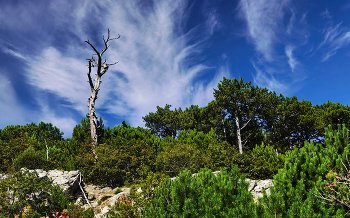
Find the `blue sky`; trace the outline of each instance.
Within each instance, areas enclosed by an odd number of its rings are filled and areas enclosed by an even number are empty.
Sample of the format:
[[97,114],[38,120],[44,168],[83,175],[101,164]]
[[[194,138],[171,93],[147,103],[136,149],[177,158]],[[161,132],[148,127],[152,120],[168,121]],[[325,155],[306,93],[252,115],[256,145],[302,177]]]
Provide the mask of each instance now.
[[125,120],[133,126],[144,126],[142,116],[155,111],[157,105],[163,107],[167,104],[184,109],[192,104],[204,106],[213,99],[213,90],[224,76],[231,79],[240,78],[289,97],[296,96],[300,99],[308,100],[315,104],[322,104],[328,100],[346,105],[350,102],[349,86],[350,66],[350,0],[329,1],[319,0],[242,0],[238,1],[226,0],[209,1],[163,0],[107,0],[47,1],[1,0],[0,8],[0,129],[10,125],[45,122],[52,123],[65,133],[64,137],[69,138],[75,125],[88,113],[87,102],[90,93],[87,75],[88,70],[86,58],[91,58],[93,52],[90,46],[84,42],[88,38],[100,51],[103,47],[102,35],[107,35],[107,29],[111,29],[111,38],[121,34],[121,39],[111,41],[109,49],[104,56],[110,64],[119,60],[102,78],[101,89],[96,103],[97,115],[103,117],[105,126],[113,127]]

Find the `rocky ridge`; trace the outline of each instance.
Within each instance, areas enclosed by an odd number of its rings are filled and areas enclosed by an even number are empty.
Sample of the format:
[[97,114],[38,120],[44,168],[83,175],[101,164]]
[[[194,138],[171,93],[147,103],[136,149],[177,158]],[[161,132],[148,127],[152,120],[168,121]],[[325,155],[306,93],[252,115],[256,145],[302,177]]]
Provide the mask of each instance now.
[[[118,188],[104,187],[92,185],[85,185],[82,179],[80,171],[64,171],[56,170],[44,171],[40,169],[34,170],[29,170],[29,172],[37,171],[39,178],[47,177],[51,179],[53,185],[58,185],[65,191],[69,191],[76,199],[76,204],[80,204],[83,208],[87,209],[91,206],[94,210],[99,212],[98,217],[103,217],[103,214],[107,213],[110,208],[115,206],[115,203],[119,197],[123,195],[127,196],[130,195],[130,188],[120,188],[123,191],[115,195],[115,192]],[[254,197],[255,202],[258,198],[263,196],[263,190],[265,189],[267,194],[270,195],[270,188],[273,184],[272,179],[262,180],[252,180],[248,178],[246,180],[249,184],[248,190],[251,192]],[[8,175],[0,175],[0,180],[8,178]],[[213,173],[216,175],[221,171],[217,171]],[[176,180],[176,177],[173,177],[172,180]],[[84,191],[84,193],[81,191],[81,187]],[[85,199],[84,194],[86,195],[87,200]],[[194,177],[197,174],[193,174]],[[137,191],[141,191],[140,189]]]

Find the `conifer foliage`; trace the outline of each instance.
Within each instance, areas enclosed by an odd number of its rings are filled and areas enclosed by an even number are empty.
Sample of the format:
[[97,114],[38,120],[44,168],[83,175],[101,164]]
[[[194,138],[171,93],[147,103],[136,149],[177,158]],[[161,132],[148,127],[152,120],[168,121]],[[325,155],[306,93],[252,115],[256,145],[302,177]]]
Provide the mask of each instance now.
[[168,177],[160,186],[156,191],[155,196],[146,205],[144,213],[144,217],[232,217],[260,217],[257,211],[257,207],[253,200],[253,196],[248,190],[248,184],[240,174],[237,165],[228,173],[223,169],[216,177],[210,170],[203,168],[197,175],[193,176],[190,171],[182,171],[179,176],[173,181]]
[[264,196],[260,201],[271,213],[277,212],[284,217],[344,217],[345,211],[344,205],[336,204],[323,204],[317,196],[318,190],[324,189],[329,181],[328,174],[334,170],[341,170],[341,160],[350,152],[350,146],[348,143],[348,129],[339,125],[337,130],[333,131],[330,127],[326,129],[325,140],[325,145],[317,144],[313,142],[305,142],[305,146],[299,149],[295,146],[293,151],[288,152],[286,156],[284,168],[280,170],[274,178],[274,186],[271,190],[271,197]]

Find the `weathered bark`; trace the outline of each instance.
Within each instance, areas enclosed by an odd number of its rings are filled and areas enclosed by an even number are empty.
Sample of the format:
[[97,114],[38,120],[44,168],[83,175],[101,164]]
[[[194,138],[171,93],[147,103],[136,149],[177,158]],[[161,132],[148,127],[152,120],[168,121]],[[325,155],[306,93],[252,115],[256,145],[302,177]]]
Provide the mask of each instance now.
[[[97,116],[95,110],[95,103],[99,90],[100,90],[101,78],[107,71],[110,65],[116,64],[117,62],[110,64],[106,64],[106,59],[102,64],[102,56],[105,51],[109,48],[108,42],[111,40],[120,38],[120,34],[117,38],[110,38],[110,32],[108,29],[108,37],[106,41],[103,36],[105,48],[99,53],[96,48],[88,41],[90,40],[84,41],[91,46],[96,53],[93,55],[97,55],[97,61],[93,56],[91,59],[87,59],[89,62],[89,66],[88,64],[89,70],[88,74],[89,83],[91,90],[91,95],[88,100],[89,116],[91,132],[92,144],[92,151],[96,162],[98,158],[96,152],[96,147],[99,141],[99,137],[98,130],[102,127],[98,121]],[[97,71],[96,76],[93,83],[91,76],[91,71],[93,67],[97,67]]]
[[252,119],[251,117],[249,120],[242,126],[244,127],[240,127],[239,118],[239,113],[237,109],[235,112],[235,117],[236,129],[238,145],[239,150],[240,154],[243,154],[243,146],[247,143],[249,138],[251,135],[250,133],[245,140],[242,140],[242,137],[241,132],[248,124]]
[[225,142],[227,142],[226,131],[224,120],[224,118],[222,118],[222,121],[220,122],[222,122],[224,134]]
[[243,147],[241,137],[241,130],[239,122],[239,118],[237,114],[236,113],[235,118],[236,125],[237,131],[236,129],[237,135],[238,146],[240,154],[244,153],[243,152]]

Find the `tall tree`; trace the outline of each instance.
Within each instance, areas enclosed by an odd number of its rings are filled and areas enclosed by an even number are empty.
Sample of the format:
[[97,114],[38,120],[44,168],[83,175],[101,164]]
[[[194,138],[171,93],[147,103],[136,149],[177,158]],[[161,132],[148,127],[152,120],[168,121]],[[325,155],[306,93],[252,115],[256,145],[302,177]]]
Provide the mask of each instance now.
[[279,119],[281,115],[278,109],[279,108],[281,107],[284,98],[282,94],[281,93],[278,97],[275,92],[270,92],[268,96],[267,97],[263,99],[264,103],[264,107],[262,107],[259,113],[260,122],[266,132],[265,131],[266,142],[273,145],[276,152],[277,157],[278,155],[278,150],[282,149],[278,149],[277,138],[278,133],[277,132],[277,127]]
[[350,128],[350,108],[348,105],[344,106],[338,102],[337,103],[333,103],[330,101],[326,101],[328,102],[321,105],[316,105],[312,107],[315,111],[315,115],[317,119],[317,128],[319,131],[319,137],[322,137],[324,133],[324,129],[328,127],[328,125],[331,125],[333,129],[336,129],[338,124],[345,124],[347,128]]
[[218,85],[218,89],[214,89],[214,96],[219,106],[221,106],[229,116],[230,120],[234,121],[235,131],[236,129],[238,147],[241,154],[243,153],[243,147],[248,141],[252,134],[250,134],[243,139],[242,138],[242,131],[246,128],[249,123],[256,123],[257,118],[259,109],[262,107],[263,100],[262,102],[263,94],[268,92],[267,88],[262,89],[262,88],[252,86],[250,82],[244,82],[243,77],[239,80],[235,79],[231,80],[224,77],[222,81]]
[[183,115],[184,113],[181,108],[173,110],[170,110],[171,105],[166,104],[164,108],[157,106],[157,110],[155,113],[151,112],[143,118],[144,122],[146,122],[145,126],[151,129],[152,134],[155,134],[159,136],[164,137],[170,136],[174,138],[176,137],[178,131],[183,129],[182,124],[183,126]]
[[[91,90],[91,95],[88,100],[89,116],[90,121],[91,137],[93,139],[92,146],[92,150],[96,161],[98,159],[95,146],[98,144],[99,136],[98,132],[102,126],[98,121],[95,110],[95,103],[99,90],[100,90],[101,78],[107,71],[110,65],[116,64],[117,62],[110,64],[106,64],[106,59],[103,63],[102,57],[109,47],[108,43],[110,40],[119,39],[120,35],[116,38],[110,38],[110,32],[108,28],[108,36],[106,40],[103,36],[104,45],[106,45],[100,53],[92,44],[91,44],[89,40],[84,41],[92,47],[95,52],[97,59],[93,57],[91,59],[87,59],[89,63],[88,66],[89,70],[88,75],[89,82]],[[93,67],[97,67],[97,71],[96,76],[93,83],[91,76],[91,71]]]
[[289,147],[289,150],[293,150],[293,146],[297,144],[300,149],[303,146],[305,141],[310,142],[311,139],[316,140],[317,138],[317,132],[315,126],[316,122],[316,118],[313,110],[312,109],[312,103],[306,100],[300,101],[294,96],[291,98],[288,97],[284,98],[283,102],[278,108],[279,117],[277,121],[277,126],[278,130],[279,138],[278,144],[285,148]]

